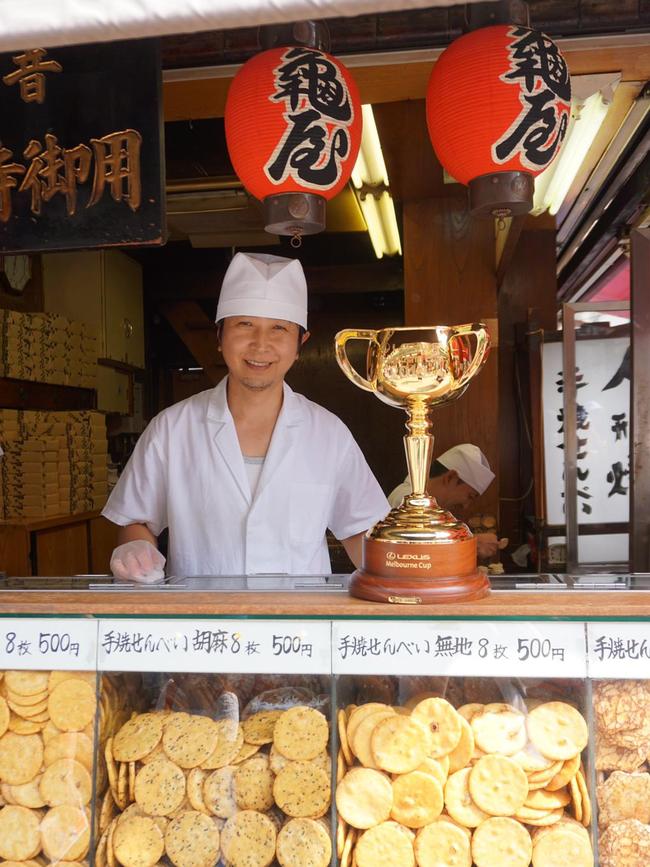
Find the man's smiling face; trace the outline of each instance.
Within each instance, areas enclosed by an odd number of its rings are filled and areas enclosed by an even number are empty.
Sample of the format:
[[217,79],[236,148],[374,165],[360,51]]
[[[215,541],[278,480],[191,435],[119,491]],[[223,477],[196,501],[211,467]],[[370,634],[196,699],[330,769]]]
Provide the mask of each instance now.
[[[246,388],[257,391],[268,389],[283,381],[286,374],[298,356],[300,333],[299,325],[285,320],[248,316],[234,316],[224,319],[221,334],[221,350],[231,378]],[[304,334],[302,342],[306,340],[308,335]]]

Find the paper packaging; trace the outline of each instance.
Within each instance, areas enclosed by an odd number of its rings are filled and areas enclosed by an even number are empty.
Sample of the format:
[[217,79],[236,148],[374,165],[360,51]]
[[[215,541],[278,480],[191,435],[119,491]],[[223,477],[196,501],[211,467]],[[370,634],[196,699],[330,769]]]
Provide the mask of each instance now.
[[57,504],[59,499],[58,491],[52,494],[46,494],[23,495],[22,492],[14,492],[10,493],[5,490],[5,502],[12,502],[18,504],[31,505],[35,506],[41,504]]
[[7,458],[0,463],[0,518],[40,517],[55,514],[76,514],[104,506],[107,495],[108,460],[105,415],[95,411],[55,412],[0,410],[0,442],[7,444]]
[[53,483],[39,484],[35,483],[29,484],[23,484],[22,491],[25,496],[39,496],[42,494],[49,496],[55,495],[59,498],[59,493],[60,487],[58,483],[52,482]]
[[64,385],[94,387],[92,366],[96,363],[97,350],[96,329],[90,329],[83,323],[70,321],[61,315],[24,313],[12,311],[0,311],[0,374],[6,377]]

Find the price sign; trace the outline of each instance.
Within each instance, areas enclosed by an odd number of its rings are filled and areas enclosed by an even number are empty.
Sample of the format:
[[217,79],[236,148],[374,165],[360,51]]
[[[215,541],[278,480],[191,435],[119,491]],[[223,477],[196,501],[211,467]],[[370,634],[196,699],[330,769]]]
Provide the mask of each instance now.
[[33,618],[1,618],[0,623],[0,667],[10,669],[43,670],[51,669],[68,670],[95,670],[97,659],[97,641],[98,625],[96,620],[89,619]]
[[329,622],[231,620],[120,620],[100,620],[99,647],[99,668],[104,671],[225,672],[250,673],[331,673],[331,627]]
[[604,623],[590,622],[587,626],[588,654],[588,669],[590,678],[635,679],[647,679],[650,662],[650,624],[643,622],[608,622]]
[[586,655],[584,623],[471,621],[414,621],[368,621],[335,622],[333,626],[333,671],[338,674],[397,674],[530,677],[572,677],[581,678],[586,676]]

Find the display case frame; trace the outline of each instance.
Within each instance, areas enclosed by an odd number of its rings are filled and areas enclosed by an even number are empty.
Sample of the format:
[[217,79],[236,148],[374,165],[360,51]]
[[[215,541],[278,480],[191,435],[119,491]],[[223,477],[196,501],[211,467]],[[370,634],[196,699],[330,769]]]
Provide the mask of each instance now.
[[[371,679],[382,675],[397,678],[416,673],[431,677],[504,677],[511,680],[564,679],[585,664],[579,703],[589,726],[590,742],[584,757],[588,791],[595,805],[598,780],[595,758],[594,682],[640,678],[646,656],[639,649],[647,634],[650,645],[650,595],[642,590],[628,589],[636,584],[643,586],[648,576],[592,576],[572,576],[546,576],[532,582],[536,589],[494,590],[487,599],[461,606],[446,605],[407,607],[381,606],[348,597],[334,575],[327,590],[316,588],[301,591],[215,592],[169,586],[161,589],[131,587],[90,590],[0,590],[0,666],[10,667],[4,646],[7,627],[18,625],[20,630],[37,642],[42,631],[68,634],[71,625],[88,633],[96,629],[95,666],[99,678],[106,671],[156,671],[156,665],[146,655],[128,665],[101,661],[101,636],[112,627],[132,628],[159,625],[162,630],[234,624],[258,631],[269,643],[261,655],[273,657],[273,631],[282,626],[286,635],[298,629],[321,636],[320,670],[323,675],[323,643],[329,634],[331,722],[332,726],[331,755],[336,758],[340,746],[336,720],[345,679],[355,670]],[[396,655],[361,658],[355,667],[346,669],[336,657],[341,634],[349,634],[355,625],[386,635],[413,641],[427,632],[460,635],[478,641],[484,634],[516,649],[518,634],[529,652],[508,665],[502,660],[491,660],[491,668],[475,665],[466,657],[439,656],[443,663],[395,661]],[[166,667],[157,662],[158,670],[209,672],[239,671],[237,662],[226,663],[213,658],[201,665],[179,661]],[[67,665],[54,655],[41,660],[12,658],[14,668],[74,668],[74,661]],[[310,672],[310,665],[302,661],[280,665],[267,659],[257,667],[262,671]],[[554,636],[566,636],[574,668],[567,668],[567,657],[553,661]],[[537,635],[538,642],[550,641],[549,667],[539,666],[540,649],[530,652]],[[590,825],[598,865],[598,827],[595,809]],[[621,641],[638,650],[636,659],[621,649]],[[93,669],[88,652],[77,668]],[[332,764],[332,793],[336,786],[336,761]],[[329,817],[335,829],[336,813],[333,806]],[[548,700],[562,698],[551,689]],[[338,864],[335,844],[332,865]],[[598,642],[600,659],[593,655]]]

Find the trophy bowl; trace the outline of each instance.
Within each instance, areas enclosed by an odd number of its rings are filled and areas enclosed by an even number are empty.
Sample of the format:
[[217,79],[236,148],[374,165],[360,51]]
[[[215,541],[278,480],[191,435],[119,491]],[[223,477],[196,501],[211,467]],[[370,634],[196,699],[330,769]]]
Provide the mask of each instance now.
[[[489,581],[477,570],[476,541],[468,527],[438,505],[426,490],[433,454],[430,413],[432,407],[459,398],[488,358],[490,341],[486,325],[478,323],[455,326],[436,326],[391,328],[379,330],[345,329],[335,336],[336,359],[344,373],[356,386],[373,393],[384,403],[407,410],[407,417],[404,441],[411,491],[397,507],[366,533],[363,542],[362,567],[353,573],[350,588],[351,595],[374,601],[410,604],[476,600],[489,593]],[[365,378],[350,363],[346,349],[347,343],[353,340],[368,342]]]

